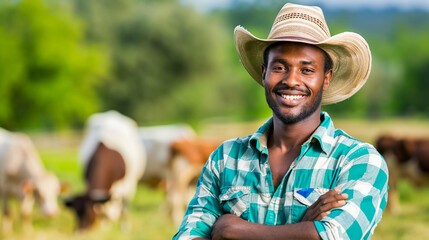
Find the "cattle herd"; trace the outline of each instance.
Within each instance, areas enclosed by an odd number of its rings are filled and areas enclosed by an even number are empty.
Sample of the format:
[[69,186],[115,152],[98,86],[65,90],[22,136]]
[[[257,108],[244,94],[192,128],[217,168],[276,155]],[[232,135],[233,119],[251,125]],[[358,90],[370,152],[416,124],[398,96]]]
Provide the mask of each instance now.
[[[150,127],[138,127],[135,121],[115,111],[108,111],[92,115],[88,120],[85,133],[79,149],[79,159],[84,171],[85,191],[66,197],[61,201],[76,217],[76,230],[82,230],[91,229],[100,218],[112,221],[126,222],[127,211],[130,202],[135,194],[137,185],[141,182],[165,189],[172,218],[177,225],[189,201],[202,168],[212,151],[219,146],[220,142],[201,139],[197,137],[193,129],[187,125],[170,125]],[[41,209],[43,214],[50,217],[55,216],[59,209],[57,202],[62,185],[56,176],[45,169],[36,148],[29,137],[25,134],[10,132],[0,128],[0,191],[3,204],[3,232],[10,232],[12,228],[12,221],[8,204],[10,198],[15,198],[19,201],[21,219],[31,224],[31,213],[34,201]]]
[[[90,229],[101,218],[116,221],[126,221],[127,208],[135,193],[137,185],[141,182],[165,189],[172,219],[177,226],[180,222],[184,211],[194,192],[199,175],[210,154],[222,143],[198,138],[193,129],[186,125],[172,125],[149,127],[140,127],[131,119],[115,111],[109,111],[95,114],[88,119],[86,131],[79,150],[79,158],[84,171],[85,191],[63,199],[64,205],[76,215],[76,229],[81,230]],[[3,216],[2,227],[4,232],[12,231],[12,223],[8,201],[12,197],[18,199],[21,219],[31,225],[31,213],[34,202],[39,206],[43,214],[50,217],[55,216],[59,209],[57,201],[62,186],[56,176],[45,169],[36,148],[29,137],[25,134],[10,132],[0,128],[0,188]],[[384,135],[376,140],[375,146],[384,157],[389,166],[390,176],[389,183],[390,187],[388,209],[393,212],[400,211],[398,194],[396,190],[397,181],[401,177],[406,177],[419,186],[429,181],[429,139],[421,139],[401,138]]]
[[387,208],[391,213],[399,213],[400,211],[398,185],[398,179],[405,178],[418,187],[425,185],[429,183],[429,138],[420,138],[402,137],[387,135],[381,135],[376,141],[375,146],[379,152],[385,159],[389,169],[389,194]]

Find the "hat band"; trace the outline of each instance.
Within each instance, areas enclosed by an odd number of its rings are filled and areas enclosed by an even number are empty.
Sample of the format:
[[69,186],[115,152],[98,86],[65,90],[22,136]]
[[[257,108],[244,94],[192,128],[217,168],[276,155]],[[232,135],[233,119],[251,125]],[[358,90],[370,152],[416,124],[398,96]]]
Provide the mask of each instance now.
[[283,36],[285,37],[280,37],[272,38],[272,40],[291,40],[295,42],[296,41],[301,41],[315,44],[320,43],[316,41],[311,39],[301,37],[293,36]]
[[329,30],[327,30],[326,26],[324,23],[324,22],[317,18],[304,13],[289,13],[281,15],[275,20],[275,21],[273,25],[279,24],[278,23],[286,20],[295,18],[304,20],[309,21],[315,24],[324,31],[326,35],[330,36]]

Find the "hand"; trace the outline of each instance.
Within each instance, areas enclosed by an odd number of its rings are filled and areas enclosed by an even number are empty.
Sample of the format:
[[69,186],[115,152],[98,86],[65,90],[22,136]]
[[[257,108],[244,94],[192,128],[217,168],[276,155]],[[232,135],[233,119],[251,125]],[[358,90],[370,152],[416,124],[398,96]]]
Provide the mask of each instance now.
[[211,237],[212,240],[232,239],[234,235],[234,229],[238,229],[236,228],[240,226],[240,224],[244,224],[248,223],[248,222],[233,214],[224,214],[219,217],[216,221],[212,228]]
[[323,195],[313,204],[308,208],[301,222],[306,221],[319,221],[330,214],[331,209],[343,206],[347,203],[344,201],[348,198],[348,194],[345,193],[341,194],[340,193],[341,190],[337,189],[334,189],[329,191]]

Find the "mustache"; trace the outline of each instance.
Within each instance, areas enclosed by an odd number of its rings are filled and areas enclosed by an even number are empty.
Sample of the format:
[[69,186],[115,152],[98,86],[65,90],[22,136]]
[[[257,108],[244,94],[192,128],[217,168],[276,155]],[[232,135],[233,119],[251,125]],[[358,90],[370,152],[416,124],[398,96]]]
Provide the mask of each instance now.
[[311,94],[310,93],[310,90],[308,88],[295,86],[293,87],[291,87],[286,85],[280,84],[282,85],[276,85],[278,86],[274,87],[273,91],[277,92],[280,91],[296,91],[303,92],[307,95]]

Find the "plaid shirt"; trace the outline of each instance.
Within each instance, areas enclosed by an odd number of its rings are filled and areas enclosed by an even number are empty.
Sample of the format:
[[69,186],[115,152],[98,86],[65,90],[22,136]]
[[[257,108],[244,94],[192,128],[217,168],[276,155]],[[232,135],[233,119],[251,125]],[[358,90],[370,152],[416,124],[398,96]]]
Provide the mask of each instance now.
[[314,222],[317,230],[322,239],[369,239],[380,220],[387,201],[387,189],[388,171],[384,160],[374,147],[351,137],[341,130],[336,130],[328,114],[322,113],[322,122],[307,142],[302,145],[300,154],[290,167],[276,191],[274,189],[268,159],[267,141],[273,119],[268,120],[256,133],[247,137],[230,140],[223,143],[218,149],[214,151],[204,167],[198,183],[196,193],[189,205],[178,232],[172,239],[191,239],[197,237],[203,237],[210,238],[211,229],[217,218],[222,214],[231,213],[251,222],[269,225],[291,224],[300,222],[308,207],[312,205],[319,197],[331,189],[338,188],[349,195],[345,206],[331,210],[328,216],[319,221]]

